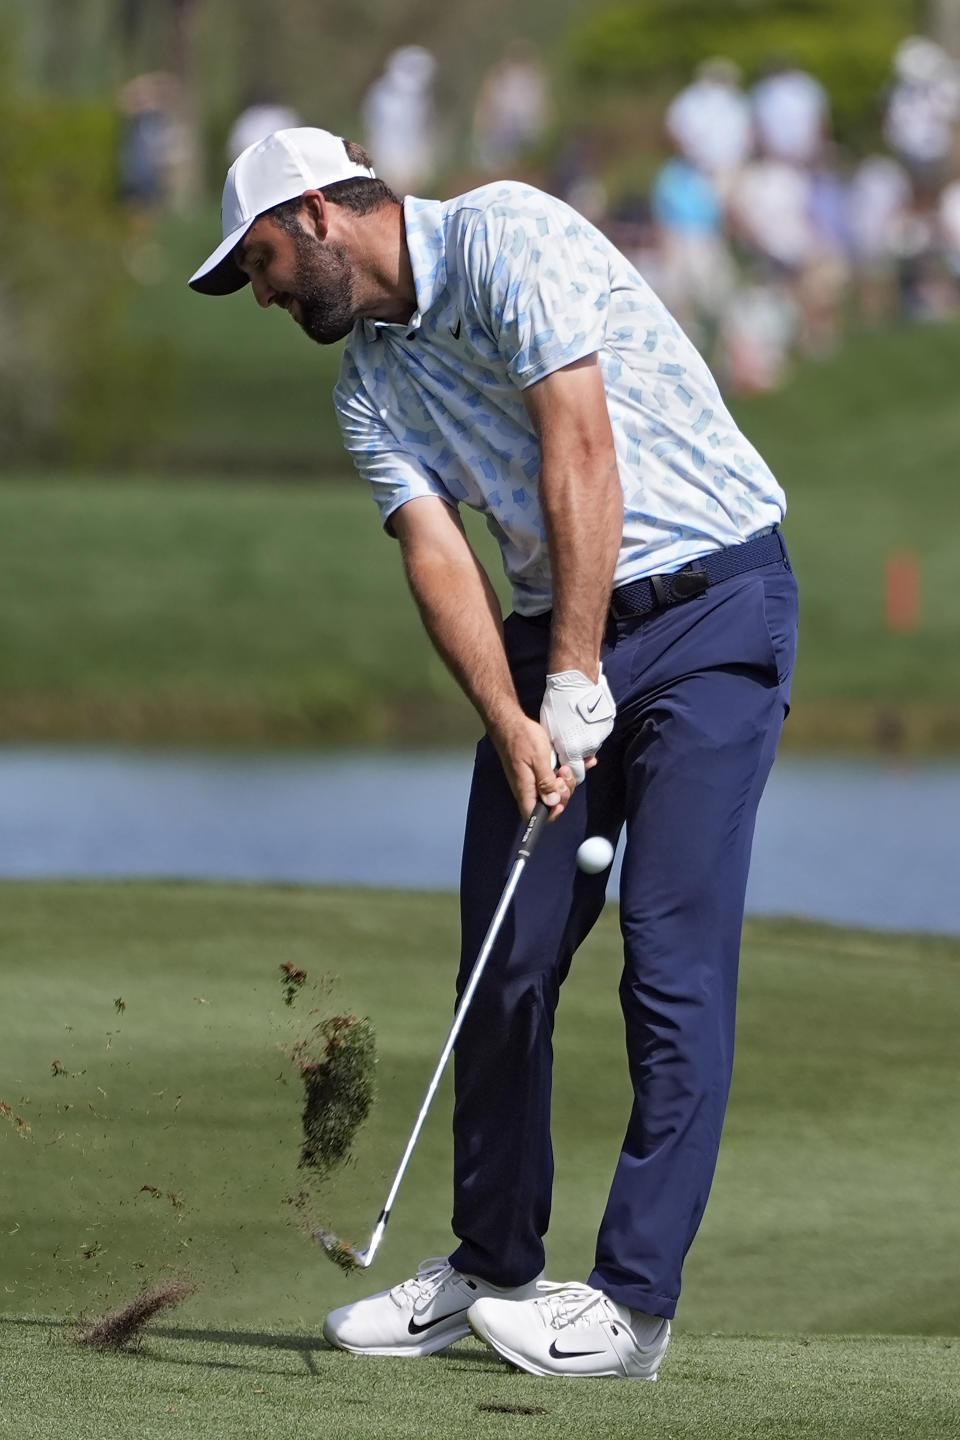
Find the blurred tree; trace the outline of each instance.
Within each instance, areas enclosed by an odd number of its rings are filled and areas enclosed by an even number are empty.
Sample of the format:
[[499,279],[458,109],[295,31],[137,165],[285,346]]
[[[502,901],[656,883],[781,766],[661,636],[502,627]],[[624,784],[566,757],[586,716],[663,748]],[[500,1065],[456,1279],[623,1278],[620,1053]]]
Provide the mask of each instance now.
[[[439,60],[437,99],[448,124],[447,150],[456,161],[467,154],[471,115],[481,77],[511,39],[528,38],[549,58],[570,22],[588,16],[595,0],[528,0],[520,14],[514,0],[459,0],[439,9],[433,0],[275,0],[269,5],[263,0],[28,0],[0,0],[0,16],[17,14],[22,31],[18,57],[25,92],[34,86],[63,95],[115,95],[122,83],[141,71],[168,70],[193,74],[192,103],[207,153],[210,189],[219,189],[224,138],[234,117],[255,90],[270,89],[312,122],[357,135],[360,100],[391,50],[409,42],[427,45]],[[178,50],[177,33],[189,32],[187,53]]]
[[8,71],[0,67],[0,458],[7,463],[28,458],[86,463],[140,458],[164,418],[171,377],[167,354],[126,333],[124,322],[131,282],[121,258],[121,231],[115,194],[115,118],[112,105],[81,99],[26,99],[12,86]]
[[623,0],[602,7],[573,32],[567,45],[572,66],[586,94],[602,92],[606,86],[674,88],[687,81],[699,62],[721,54],[739,63],[748,79],[755,78],[772,56],[787,54],[817,77],[829,90],[838,137],[851,142],[872,140],[876,128],[878,96],[889,77],[892,53],[900,40],[923,22],[925,7],[912,0],[727,0],[723,5],[710,0]]

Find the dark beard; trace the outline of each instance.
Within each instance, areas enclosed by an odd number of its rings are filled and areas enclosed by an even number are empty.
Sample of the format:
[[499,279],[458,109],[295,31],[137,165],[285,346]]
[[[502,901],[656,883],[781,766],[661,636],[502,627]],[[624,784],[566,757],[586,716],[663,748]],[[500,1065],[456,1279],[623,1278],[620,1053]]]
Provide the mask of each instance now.
[[353,282],[351,266],[343,247],[321,242],[302,232],[295,237],[297,261],[295,275],[296,289],[292,297],[297,301],[299,317],[297,321],[309,338],[320,344],[333,344],[349,334],[354,325]]

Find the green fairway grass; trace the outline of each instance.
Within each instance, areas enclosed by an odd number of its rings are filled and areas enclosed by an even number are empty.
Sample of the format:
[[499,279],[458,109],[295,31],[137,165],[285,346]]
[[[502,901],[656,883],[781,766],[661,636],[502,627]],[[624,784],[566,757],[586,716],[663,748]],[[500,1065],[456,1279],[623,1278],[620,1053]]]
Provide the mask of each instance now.
[[[325,1218],[351,1240],[366,1244],[449,1025],[457,925],[455,897],[363,891],[166,885],[5,885],[0,893],[0,980],[4,1026],[0,1124],[1,1436],[46,1440],[67,1421],[77,1440],[127,1436],[405,1436],[614,1436],[745,1437],[948,1437],[957,1433],[960,1304],[953,1272],[960,1123],[955,1102],[956,1035],[960,1024],[960,942],[839,930],[802,923],[752,922],[745,937],[739,1048],[732,1101],[714,1195],[688,1263],[675,1340],[657,1386],[538,1381],[512,1373],[473,1342],[426,1362],[369,1361],[327,1352],[319,1334],[326,1309],[399,1280],[450,1245],[450,1088],[441,1087],[372,1272],[345,1277],[293,1226],[285,1199],[298,1185],[299,1083],[286,1052],[323,1015],[347,1009],[371,1016],[379,1040],[378,1098],[348,1166],[327,1197]],[[629,1102],[616,993],[620,947],[615,913],[609,909],[577,960],[561,1001],[554,1114],[558,1174],[547,1264],[553,1278],[584,1278]],[[197,1293],[157,1322],[136,1354],[105,1357],[73,1346],[77,1325],[173,1276],[195,1281]],[[280,965],[302,966],[311,978],[292,1008],[283,1004]]]
[[[4,885],[0,953],[4,1030],[1,1099],[13,1108],[0,1125],[4,1309],[25,1316],[90,1316],[169,1276],[193,1277],[202,1288],[183,1308],[194,1325],[285,1326],[313,1334],[327,1308],[364,1292],[367,1276],[344,1277],[295,1228],[283,1200],[298,1187],[299,1082],[285,1051],[317,1017],[343,1008],[370,1016],[379,1040],[378,1099],[323,1217],[348,1239],[365,1245],[429,1079],[449,1022],[456,944],[456,900],[450,895],[156,885]],[[754,923],[746,931],[739,1052],[730,1115],[714,1197],[689,1263],[680,1317],[685,1333],[958,1333],[960,1304],[948,1258],[954,1245],[960,1125],[955,1099],[956,1035],[960,1026],[960,942],[854,933],[801,924]],[[561,1005],[554,1109],[558,1177],[548,1269],[556,1277],[584,1277],[629,1105],[616,987],[620,952],[615,915],[609,911],[574,965]],[[371,1280],[390,1285],[450,1246],[449,1094],[445,1085],[419,1144]],[[288,961],[309,971],[311,986],[292,1008],[283,1005],[279,966]],[[341,977],[330,996],[314,986],[322,975]]]
[[347,1440],[454,1440],[631,1440],[647,1434],[685,1440],[954,1440],[960,1421],[956,1344],[948,1339],[837,1337],[677,1337],[657,1383],[538,1379],[512,1371],[476,1341],[463,1342],[442,1356],[417,1361],[364,1359],[326,1350],[318,1333],[249,1332],[162,1326],[135,1353],[109,1357],[76,1350],[61,1326],[0,1318],[0,1362],[5,1379],[0,1434],[22,1440],[46,1440],[64,1429],[76,1440],[184,1440],[235,1440],[243,1434],[270,1440]]

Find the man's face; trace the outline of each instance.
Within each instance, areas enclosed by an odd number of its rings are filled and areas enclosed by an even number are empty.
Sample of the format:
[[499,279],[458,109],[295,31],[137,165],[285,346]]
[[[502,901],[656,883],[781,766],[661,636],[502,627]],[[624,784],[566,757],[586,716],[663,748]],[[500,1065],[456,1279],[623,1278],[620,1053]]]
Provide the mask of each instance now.
[[309,337],[319,344],[331,344],[345,337],[353,327],[356,317],[353,268],[344,246],[329,239],[321,241],[302,228],[290,234],[263,216],[248,232],[238,252],[238,265],[250,278],[255,297],[262,306],[277,304],[288,311]]

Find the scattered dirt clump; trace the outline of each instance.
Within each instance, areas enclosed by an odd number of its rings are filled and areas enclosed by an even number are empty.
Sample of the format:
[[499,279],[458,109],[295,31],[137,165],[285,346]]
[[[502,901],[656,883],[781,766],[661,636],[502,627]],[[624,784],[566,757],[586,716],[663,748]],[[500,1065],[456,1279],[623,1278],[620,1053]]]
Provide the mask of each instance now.
[[353,1015],[337,1015],[320,1023],[290,1051],[303,1083],[302,1137],[298,1167],[307,1173],[306,1187],[288,1200],[297,1212],[300,1229],[322,1244],[327,1256],[346,1274],[361,1265],[355,1247],[337,1237],[315,1214],[316,1198],[335,1167],[348,1161],[354,1136],[368,1114],[374,1099],[374,1072],[377,1061],[374,1032],[369,1020]]
[[544,1415],[549,1413],[544,1407],[523,1405],[491,1403],[479,1403],[476,1407],[478,1411],[488,1413],[534,1416],[539,1415]]
[[373,1072],[377,1061],[373,1030],[368,1020],[350,1014],[328,1018],[295,1047],[291,1057],[298,1066],[304,1089],[302,1120],[303,1137],[299,1165],[322,1177],[348,1157],[355,1133],[368,1115],[374,1096]]
[[78,1343],[100,1351],[118,1351],[124,1349],[141,1336],[146,1325],[161,1311],[177,1306],[197,1289],[194,1284],[186,1281],[172,1281],[143,1292],[122,1308],[107,1313],[77,1337]]
[[284,1002],[287,1006],[291,1006],[308,977],[306,971],[294,965],[290,962],[285,962],[280,965],[281,977],[281,983],[284,995]]

